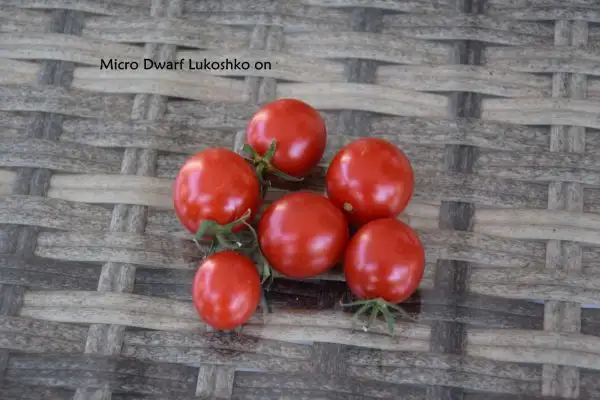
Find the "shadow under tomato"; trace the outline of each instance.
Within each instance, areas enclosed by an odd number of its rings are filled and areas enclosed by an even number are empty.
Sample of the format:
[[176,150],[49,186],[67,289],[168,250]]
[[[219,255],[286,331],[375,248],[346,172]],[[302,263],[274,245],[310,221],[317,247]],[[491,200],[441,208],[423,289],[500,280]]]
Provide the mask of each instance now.
[[345,282],[339,281],[315,280],[297,280],[281,278],[277,278],[273,282],[267,295],[267,299],[273,308],[297,309],[316,310],[336,309],[338,301],[348,290]]

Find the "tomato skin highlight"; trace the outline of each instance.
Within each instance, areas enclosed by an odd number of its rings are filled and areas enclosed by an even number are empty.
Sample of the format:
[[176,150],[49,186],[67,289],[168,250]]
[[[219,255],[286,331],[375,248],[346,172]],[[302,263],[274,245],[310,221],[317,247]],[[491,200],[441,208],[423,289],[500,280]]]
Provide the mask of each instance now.
[[326,189],[328,198],[345,212],[352,224],[359,227],[370,221],[385,218],[395,218],[406,208],[412,196],[414,189],[414,173],[410,162],[404,153],[394,145],[383,139],[377,138],[364,138],[350,143],[341,149],[333,158],[326,173]]
[[344,214],[327,199],[321,195],[309,192],[296,192],[284,196],[276,201],[265,211],[258,224],[258,234],[261,251],[271,266],[285,276],[298,279],[316,276],[330,269],[340,260],[349,238],[349,229]]
[[271,163],[273,167],[291,176],[300,178],[306,176],[319,162],[322,158],[326,147],[326,127],[323,119],[316,109],[300,100],[292,99],[280,99],[265,105],[253,116],[246,129],[246,141],[259,155],[264,156],[272,142],[276,141],[276,150]]
[[361,299],[372,299],[381,298],[386,301],[394,304],[402,302],[408,298],[416,291],[423,276],[425,264],[425,254],[423,246],[418,236],[409,226],[398,220],[389,218],[372,221],[360,228],[350,241],[347,247],[344,257],[344,273],[347,284],[352,292]]
[[260,301],[261,290],[260,278],[255,266],[250,259],[233,251],[224,251],[208,257],[201,264],[195,276],[192,287],[192,295],[193,303],[202,320],[217,330],[231,330],[240,325],[244,324],[254,313]]
[[[254,216],[261,202],[260,193],[260,184],[254,171],[242,156],[230,150],[223,148],[211,148],[199,152],[188,158],[181,168],[176,178],[173,190],[173,199],[175,212],[180,221],[191,233],[195,234],[204,220],[212,220],[221,225],[233,222],[241,217],[250,209]],[[238,231],[243,228],[243,224],[239,224],[232,231]]]

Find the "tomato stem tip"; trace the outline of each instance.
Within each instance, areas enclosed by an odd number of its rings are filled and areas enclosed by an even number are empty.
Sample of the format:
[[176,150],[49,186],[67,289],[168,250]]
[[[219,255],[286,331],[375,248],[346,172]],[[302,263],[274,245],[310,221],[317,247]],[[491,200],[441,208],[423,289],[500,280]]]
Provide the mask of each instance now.
[[242,152],[246,154],[250,161],[254,164],[258,178],[261,183],[265,182],[264,175],[266,174],[270,174],[287,181],[296,182],[300,182],[304,180],[303,178],[299,178],[285,173],[272,165],[272,161],[275,155],[276,149],[276,142],[274,139],[263,156],[262,156],[250,145],[247,143],[243,145]]
[[263,194],[262,191],[264,190],[263,187],[266,181],[264,179],[264,175],[266,166],[264,164],[260,163],[256,165],[256,167],[255,171],[259,181],[261,184],[261,195]]
[[276,146],[276,142],[274,139],[265,153],[265,155],[263,156],[263,160],[267,163],[270,164],[275,154]]
[[244,144],[242,148],[242,152],[246,154],[250,159],[250,160],[254,162],[258,162],[261,158],[260,156],[253,147],[246,143],[247,144]]
[[394,317],[390,311],[390,308],[399,312],[404,317],[414,322],[414,319],[407,312],[397,305],[388,302],[380,297],[376,299],[361,300],[349,303],[339,303],[343,307],[361,306],[359,308],[352,317],[352,329],[354,330],[358,318],[370,310],[371,313],[367,323],[363,328],[366,332],[375,322],[380,313],[383,316],[388,328],[388,333],[393,337],[394,329]]
[[262,278],[261,284],[263,284],[265,291],[269,291],[270,287],[273,282],[274,277],[272,271],[272,269],[268,261],[262,252],[259,249],[260,269],[260,274]]
[[343,204],[343,209],[347,212],[351,212],[353,211],[353,207],[349,202],[348,204],[347,202]]

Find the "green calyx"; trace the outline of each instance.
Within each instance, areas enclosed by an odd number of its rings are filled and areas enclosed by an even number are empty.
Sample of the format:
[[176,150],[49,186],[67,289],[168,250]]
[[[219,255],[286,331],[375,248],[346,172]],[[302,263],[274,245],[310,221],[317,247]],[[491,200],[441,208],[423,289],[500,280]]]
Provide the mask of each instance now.
[[[269,263],[260,250],[259,246],[258,235],[254,227],[248,221],[252,214],[249,208],[244,215],[236,220],[224,225],[220,225],[216,221],[210,220],[205,220],[200,226],[193,239],[196,244],[201,240],[208,237],[213,239],[213,245],[208,253],[211,254],[225,250],[234,250],[243,253],[252,258],[257,254],[259,259],[259,273],[262,278],[261,284],[265,284],[266,291],[270,286],[274,277]],[[242,237],[242,232],[238,233],[233,232],[234,228],[241,224],[245,225],[246,231],[250,232],[250,239]]]
[[244,144],[242,150],[254,165],[256,169],[256,173],[261,183],[265,182],[264,175],[270,174],[287,181],[296,182],[301,182],[304,178],[298,178],[287,174],[274,167],[271,163],[276,151],[276,141],[274,140],[262,157],[253,147],[248,144]]
[[262,278],[261,283],[264,287],[266,291],[269,291],[270,287],[273,282],[274,277],[272,271],[272,269],[268,261],[262,252],[263,251],[259,251],[260,267],[259,275],[260,274]]
[[[235,250],[246,253],[252,253],[258,246],[258,237],[256,231],[247,221],[252,216],[252,211],[248,209],[243,216],[225,225],[221,225],[213,220],[204,220],[194,236],[194,242],[209,237],[216,241],[217,247],[212,251]],[[243,238],[238,234],[232,231],[241,224],[244,225],[251,234],[250,244],[247,239]]]
[[382,298],[362,300],[344,304],[345,303],[340,303],[342,307],[347,307],[360,306],[352,318],[353,331],[359,317],[361,316],[370,310],[371,311],[369,319],[364,329],[367,330],[371,327],[379,315],[379,314],[383,315],[384,319],[387,324],[389,334],[393,337],[394,329],[394,317],[390,311],[390,309],[397,311],[406,318],[412,321],[414,320],[407,312],[397,305],[388,302]]

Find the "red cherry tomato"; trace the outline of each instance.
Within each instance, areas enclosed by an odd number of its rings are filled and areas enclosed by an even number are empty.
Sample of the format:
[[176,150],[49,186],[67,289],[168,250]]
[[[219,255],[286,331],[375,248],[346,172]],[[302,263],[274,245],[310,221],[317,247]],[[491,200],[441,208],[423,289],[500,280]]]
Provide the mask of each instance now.
[[265,257],[271,266],[286,276],[294,278],[305,278],[319,275],[334,266],[341,258],[349,237],[349,231],[347,223],[342,212],[327,199],[319,194],[307,192],[296,192],[285,196],[274,202],[265,212],[258,223],[258,236],[261,249]]
[[407,225],[395,219],[381,219],[369,223],[360,228],[350,241],[346,250],[344,258],[344,272],[346,281],[353,294],[362,299],[370,299],[381,298],[390,303],[398,303],[404,301],[416,291],[424,273],[425,260],[424,249],[416,233]]
[[[204,220],[212,220],[221,225],[228,224],[242,217],[250,209],[254,216],[260,204],[260,185],[257,177],[251,166],[238,154],[230,150],[222,148],[212,148],[197,153],[189,158],[181,168],[176,178],[173,193],[175,213],[183,225],[191,232],[195,234]],[[240,224],[233,231],[240,230],[244,226]]]
[[412,196],[414,188],[414,176],[410,162],[403,152],[395,146],[385,140],[377,138],[363,138],[346,145],[333,157],[326,174],[326,185],[327,195],[332,202],[344,210],[353,225],[359,226],[376,219],[395,217],[405,209]]
[[195,308],[204,322],[218,330],[230,330],[247,322],[255,311],[260,301],[261,291],[260,277],[255,266],[250,259],[238,253],[231,251],[224,251],[213,255],[205,259],[201,264],[194,278],[192,289],[192,297]]
[[283,172],[294,177],[304,177],[316,166],[323,156],[326,145],[326,127],[323,118],[313,107],[301,101],[293,99],[281,99],[270,103],[261,108],[252,118],[246,130],[246,141],[259,155],[264,156],[273,141],[276,141],[276,150],[270,165]]

